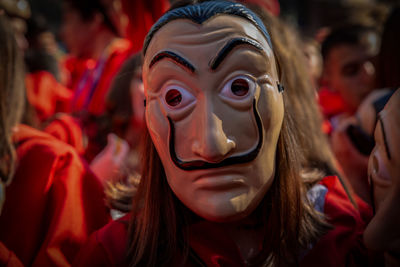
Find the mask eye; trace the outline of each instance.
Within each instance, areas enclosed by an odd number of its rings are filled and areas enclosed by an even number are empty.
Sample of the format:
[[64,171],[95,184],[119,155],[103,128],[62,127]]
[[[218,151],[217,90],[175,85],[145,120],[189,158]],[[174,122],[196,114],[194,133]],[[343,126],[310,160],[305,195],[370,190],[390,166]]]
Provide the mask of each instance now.
[[176,89],[172,89],[168,91],[165,96],[165,100],[168,105],[172,107],[174,107],[180,104],[182,100],[182,94]]
[[222,90],[220,94],[225,97],[228,98],[238,100],[245,98],[251,93],[254,91],[255,87],[255,82],[248,78],[248,77],[241,75],[243,76],[238,76],[232,79],[228,82],[225,85]]
[[194,101],[195,101],[195,98],[190,92],[183,88],[179,86],[173,85],[169,86],[167,86],[164,91],[164,100],[168,107],[174,109],[178,109],[183,108],[188,105]]

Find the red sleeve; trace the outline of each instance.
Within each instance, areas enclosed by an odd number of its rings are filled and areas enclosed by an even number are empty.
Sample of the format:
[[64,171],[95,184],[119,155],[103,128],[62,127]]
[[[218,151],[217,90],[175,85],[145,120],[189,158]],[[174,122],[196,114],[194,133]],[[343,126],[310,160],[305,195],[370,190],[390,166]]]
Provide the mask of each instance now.
[[0,238],[8,248],[12,250],[25,265],[34,266],[64,266],[70,264],[81,246],[87,239],[91,233],[105,224],[109,221],[109,213],[104,204],[104,196],[102,186],[86,164],[71,147],[44,133],[39,132],[32,129],[33,134],[22,139],[17,151],[19,161],[17,170],[13,180],[6,192],[6,200],[0,222]]
[[362,236],[365,226],[365,224],[358,210],[353,206],[348,197],[340,182],[336,176],[331,176],[323,179],[321,182],[328,190],[325,197],[324,212],[328,222],[334,227],[326,233],[313,247],[306,255],[301,262],[301,266],[322,266],[326,267],[331,266],[368,266],[368,252],[364,246]]
[[83,136],[82,130],[77,120],[71,116],[66,114],[60,114],[43,130],[63,142],[70,145],[75,148],[77,152],[81,155],[84,153]]
[[42,122],[57,112],[61,112],[68,111],[69,103],[72,98],[72,91],[60,84],[49,72],[43,71],[38,71],[40,72],[31,73],[26,76],[25,83],[26,81],[27,98],[29,102],[35,109],[37,113],[39,118]]

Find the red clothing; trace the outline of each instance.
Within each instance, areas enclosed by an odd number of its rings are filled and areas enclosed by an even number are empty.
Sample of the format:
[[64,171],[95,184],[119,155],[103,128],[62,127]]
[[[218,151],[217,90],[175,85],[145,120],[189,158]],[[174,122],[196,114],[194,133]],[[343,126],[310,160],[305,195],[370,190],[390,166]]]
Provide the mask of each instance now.
[[[322,237],[315,245],[312,250],[308,252],[301,262],[301,266],[322,266],[326,267],[347,266],[367,266],[368,256],[367,250],[364,246],[362,236],[366,223],[363,219],[359,211],[355,209],[349,200],[347,195],[337,177],[331,176],[323,179],[320,183],[328,189],[325,199],[324,212],[327,217],[328,222],[335,227]],[[368,213],[368,207],[364,205],[360,207],[363,214]],[[357,205],[362,203],[358,198]]]
[[77,80],[70,81],[67,83],[73,86],[74,96],[71,103],[71,112],[87,111],[91,114],[96,115],[101,115],[105,110],[105,99],[110,88],[111,82],[123,63],[131,54],[132,48],[130,42],[124,39],[115,38],[109,46],[105,50],[102,56],[97,61],[91,60],[71,60],[67,61],[71,66],[67,67],[72,70],[71,77]]
[[241,0],[239,1],[245,4],[254,4],[259,6],[263,8],[275,16],[279,16],[280,12],[280,5],[278,0]]
[[10,251],[5,247],[3,243],[0,242],[0,266],[7,267],[22,267],[23,265],[15,255],[14,253]]
[[126,14],[128,18],[128,24],[125,30],[124,28],[126,38],[130,40],[133,44],[132,51],[135,53],[139,52],[142,48],[143,43],[146,36],[148,32],[154,23],[169,9],[170,5],[168,0],[154,0],[140,1],[122,0],[122,9]]
[[105,225],[109,220],[109,213],[104,204],[104,196],[103,189],[98,180],[81,159],[73,148],[49,135],[21,124],[14,135],[14,140],[17,146],[18,167],[12,181],[6,190],[6,198],[0,220],[0,239],[10,250],[14,252],[25,266],[68,266],[82,245],[93,231]]
[[51,135],[73,147],[74,147],[78,154],[83,155],[85,149],[83,142],[83,135],[81,127],[77,119],[67,114],[57,114],[57,117],[53,120],[51,122],[43,131]]
[[35,109],[39,119],[42,122],[49,118],[57,112],[62,112],[68,110],[68,106],[71,100],[73,95],[72,91],[57,82],[53,75],[46,71],[39,71],[33,73],[27,74],[25,79],[27,94],[27,98],[29,102],[33,107]]
[[346,111],[346,106],[343,99],[339,93],[329,90],[328,88],[322,87],[318,92],[318,101],[321,108],[321,110],[325,118],[329,119],[330,118]]
[[[366,253],[365,249],[362,243],[362,235],[365,225],[359,213],[350,202],[341,184],[336,176],[331,176],[323,179],[320,184],[322,188],[326,188],[326,194],[322,195],[323,203],[323,210],[329,222],[334,228],[326,234],[307,252],[300,262],[300,266],[348,266],[347,263],[359,263],[353,261],[359,257],[364,260]],[[127,234],[127,230],[129,219],[129,214],[119,220],[112,222],[93,234],[88,242],[81,251],[75,261],[78,266],[123,266],[124,254],[126,250]],[[191,233],[203,233],[191,235],[190,246],[200,259],[204,263],[208,266],[244,266],[243,261],[240,256],[238,249],[232,240],[228,238],[218,239],[217,244],[213,243],[220,234],[197,229],[191,229]]]

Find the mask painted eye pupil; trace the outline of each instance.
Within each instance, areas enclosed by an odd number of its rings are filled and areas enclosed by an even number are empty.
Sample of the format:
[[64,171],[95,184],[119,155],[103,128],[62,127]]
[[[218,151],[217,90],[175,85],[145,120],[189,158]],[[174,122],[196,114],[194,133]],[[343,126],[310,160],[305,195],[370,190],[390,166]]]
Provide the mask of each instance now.
[[179,91],[175,89],[172,89],[168,91],[165,96],[165,101],[166,99],[167,104],[173,107],[174,107],[180,104],[182,100],[182,95]]
[[243,79],[237,79],[233,81],[231,85],[231,90],[234,95],[239,96],[244,96],[248,93],[249,89],[249,85],[247,80]]

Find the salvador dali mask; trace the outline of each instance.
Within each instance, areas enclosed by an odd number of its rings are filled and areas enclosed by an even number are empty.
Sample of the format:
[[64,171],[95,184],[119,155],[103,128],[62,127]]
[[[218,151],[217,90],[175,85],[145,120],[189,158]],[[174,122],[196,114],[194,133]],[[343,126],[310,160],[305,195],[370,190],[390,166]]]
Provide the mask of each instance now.
[[146,122],[152,139],[164,167],[169,186],[182,203],[199,216],[211,221],[223,222],[238,220],[247,216],[256,208],[272,183],[275,173],[275,159],[276,149],[284,114],[282,94],[278,90],[278,77],[273,52],[262,33],[250,22],[242,18],[229,15],[218,15],[199,25],[187,19],[177,19],[166,24],[154,36],[148,47],[144,60],[143,74],[146,99]]
[[373,185],[374,201],[376,213],[367,228],[364,234],[364,238],[367,246],[372,249],[390,251],[400,256],[400,153],[400,90],[398,89],[390,99],[383,110],[379,113],[378,120],[375,131],[375,146],[370,156],[369,163],[369,175]]

